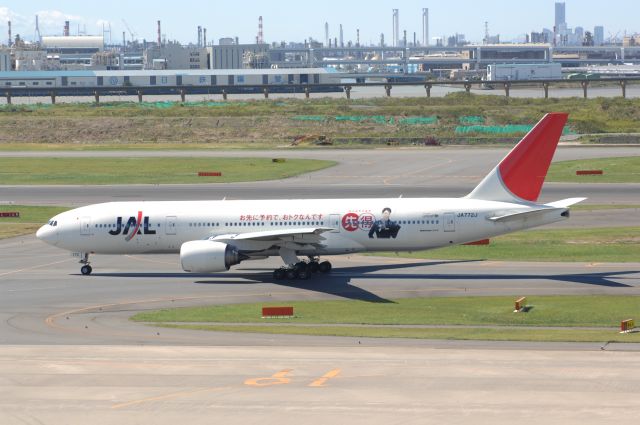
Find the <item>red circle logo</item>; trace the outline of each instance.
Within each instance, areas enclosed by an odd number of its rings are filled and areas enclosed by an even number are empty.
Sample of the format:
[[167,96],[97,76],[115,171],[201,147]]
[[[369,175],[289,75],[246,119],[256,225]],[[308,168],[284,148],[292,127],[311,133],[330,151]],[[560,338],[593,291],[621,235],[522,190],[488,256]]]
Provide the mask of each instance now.
[[359,229],[359,218],[358,214],[354,213],[348,213],[343,216],[342,221],[342,225],[345,230],[349,232],[353,232]]

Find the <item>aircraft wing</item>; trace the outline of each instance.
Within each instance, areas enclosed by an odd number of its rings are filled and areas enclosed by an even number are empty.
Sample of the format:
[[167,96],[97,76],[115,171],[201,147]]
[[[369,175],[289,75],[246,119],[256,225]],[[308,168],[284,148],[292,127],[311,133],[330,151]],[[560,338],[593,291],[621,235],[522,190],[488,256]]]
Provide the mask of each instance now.
[[323,233],[332,231],[336,229],[325,227],[308,227],[310,228],[288,229],[284,229],[254,232],[239,234],[230,234],[211,237],[209,240],[229,244],[234,246],[242,252],[257,252],[274,248],[286,248],[290,249],[317,248],[321,247],[324,240]]
[[283,230],[264,231],[244,233],[235,235],[223,235],[210,238],[211,240],[223,242],[230,241],[249,240],[260,241],[270,241],[275,242],[281,240],[303,239],[306,237],[311,240],[315,236],[317,237],[323,233],[334,230],[333,228],[323,227],[319,228],[281,229]]

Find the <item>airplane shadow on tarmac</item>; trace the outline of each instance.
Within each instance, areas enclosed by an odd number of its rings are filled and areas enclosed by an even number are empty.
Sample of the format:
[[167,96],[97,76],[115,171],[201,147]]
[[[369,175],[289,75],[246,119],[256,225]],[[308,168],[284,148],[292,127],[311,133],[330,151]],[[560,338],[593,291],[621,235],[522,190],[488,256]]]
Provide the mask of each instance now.
[[[572,284],[591,285],[615,288],[627,288],[635,286],[617,282],[610,279],[628,279],[623,276],[640,272],[640,271],[622,271],[594,273],[577,273],[544,275],[534,274],[488,274],[484,273],[470,274],[389,273],[373,274],[378,271],[388,271],[418,267],[471,262],[480,262],[481,260],[424,262],[389,265],[372,265],[337,268],[330,274],[313,276],[308,280],[292,280],[274,281],[271,269],[260,268],[242,269],[235,273],[201,274],[173,273],[94,273],[93,276],[127,278],[160,278],[203,279],[193,281],[197,284],[216,285],[243,285],[265,283],[286,287],[303,289],[338,296],[343,298],[378,303],[393,303],[393,301],[381,297],[360,287],[351,284],[352,279],[426,280],[459,281],[478,281],[487,280],[504,281],[544,279]],[[246,281],[237,281],[242,278]]]

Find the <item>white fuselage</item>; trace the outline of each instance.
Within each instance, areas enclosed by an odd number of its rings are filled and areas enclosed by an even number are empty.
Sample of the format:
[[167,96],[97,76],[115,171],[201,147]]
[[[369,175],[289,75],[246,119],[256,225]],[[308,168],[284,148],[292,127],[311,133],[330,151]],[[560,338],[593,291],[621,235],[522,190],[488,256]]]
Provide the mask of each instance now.
[[[392,199],[333,199],[311,200],[144,202],[118,202],[90,205],[62,213],[52,219],[56,226],[46,225],[38,233],[38,237],[55,246],[75,252],[109,254],[177,253],[185,242],[252,233],[314,228],[330,228],[322,236],[322,243],[297,249],[297,255],[321,255],[373,251],[407,251],[429,249],[474,241],[562,220],[564,210],[554,208],[537,215],[501,222],[488,220],[492,217],[529,211],[533,205],[462,198],[396,198]],[[278,248],[254,241],[237,241],[237,247],[257,257],[261,256],[278,255]]]

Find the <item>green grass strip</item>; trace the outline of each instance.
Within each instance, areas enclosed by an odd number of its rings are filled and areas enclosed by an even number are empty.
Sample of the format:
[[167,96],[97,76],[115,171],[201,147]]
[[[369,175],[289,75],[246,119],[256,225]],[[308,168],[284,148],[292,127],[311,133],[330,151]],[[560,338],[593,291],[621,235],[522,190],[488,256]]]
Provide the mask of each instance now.
[[[513,313],[513,302],[519,294],[509,297],[470,297],[397,299],[387,303],[376,303],[349,300],[329,301],[301,301],[270,303],[258,303],[173,309],[139,313],[132,320],[171,328],[233,332],[328,336],[473,340],[548,341],[602,342],[608,341],[627,342],[640,342],[640,333],[619,334],[617,329],[621,320],[637,317],[640,311],[640,296],[538,296],[528,298],[527,305],[532,307],[528,313]],[[291,319],[260,319],[261,307],[287,304],[294,307],[296,316]],[[405,327],[409,325],[438,326],[434,327]]]
[[0,205],[0,212],[19,212],[21,217],[17,218],[11,217],[0,218],[0,224],[5,223],[20,223],[24,224],[29,223],[45,223],[52,217],[62,212],[69,210],[69,207],[47,206],[37,206],[15,205]]
[[65,207],[47,206],[4,205],[0,205],[0,212],[19,212],[21,217],[0,217],[0,239],[4,239],[29,234],[34,234],[40,226],[46,223],[52,217],[70,208]]
[[[139,313],[131,320],[147,322],[187,322],[200,324],[209,322],[249,324],[256,323],[335,324],[372,325],[468,325],[559,327],[597,327],[610,328],[619,326],[621,320],[640,316],[640,296],[537,296],[527,298],[527,305],[534,307],[527,313],[513,313],[514,301],[521,293],[512,296],[488,297],[443,297],[398,299],[388,302],[370,302],[353,300],[272,302],[169,309]],[[261,319],[261,307],[266,306],[284,305],[294,306],[296,317],[292,319]]]
[[[594,159],[554,162],[550,168],[546,180],[550,182],[569,182],[592,183],[640,183],[640,156],[628,157],[598,158]],[[580,170],[603,170],[604,175],[593,175],[577,176],[575,172]]]

